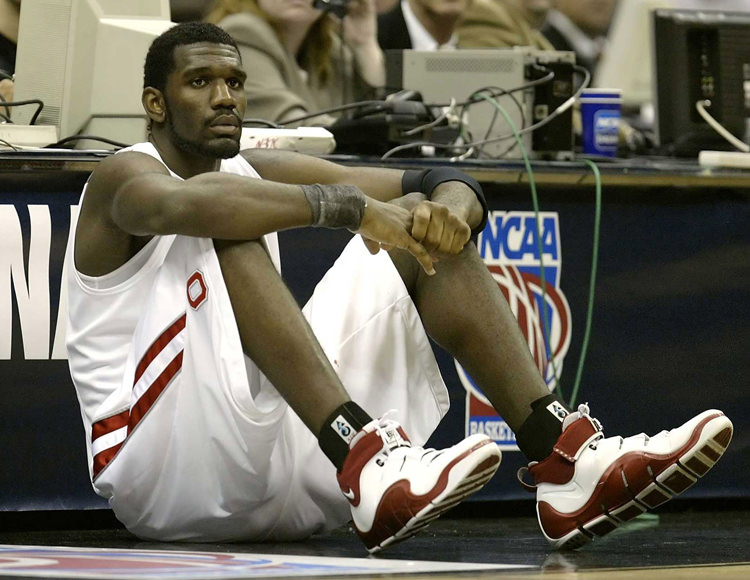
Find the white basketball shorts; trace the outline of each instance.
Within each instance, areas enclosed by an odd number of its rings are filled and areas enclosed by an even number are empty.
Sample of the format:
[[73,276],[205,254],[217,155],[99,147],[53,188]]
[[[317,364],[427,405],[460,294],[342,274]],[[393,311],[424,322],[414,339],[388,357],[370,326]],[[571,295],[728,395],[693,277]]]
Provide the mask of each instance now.
[[[349,505],[338,489],[334,468],[319,448],[317,441],[241,349],[240,339],[212,241],[178,236],[159,274],[158,293],[151,294],[135,337],[130,358],[135,362],[150,346],[156,330],[168,327],[184,314],[184,327],[181,331],[182,367],[155,399],[116,455],[94,480],[95,489],[107,498],[118,519],[133,533],[145,539],[164,541],[232,541],[295,540],[342,525],[350,519]],[[394,266],[385,252],[371,256],[358,236],[354,238],[316,288],[304,312],[351,397],[375,418],[392,408],[415,445],[425,442],[449,407],[448,395],[419,316]],[[185,280],[192,280],[187,308]]]

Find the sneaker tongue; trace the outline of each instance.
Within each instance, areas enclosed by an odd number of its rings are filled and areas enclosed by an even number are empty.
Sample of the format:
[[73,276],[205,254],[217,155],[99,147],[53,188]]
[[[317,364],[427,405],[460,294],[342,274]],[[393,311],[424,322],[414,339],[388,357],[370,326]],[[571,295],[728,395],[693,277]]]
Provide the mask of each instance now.
[[563,422],[562,427],[563,432],[573,423],[584,416],[581,413],[576,411],[571,413],[566,416]]
[[383,441],[385,448],[392,449],[403,446],[410,446],[398,431],[398,424],[394,424],[379,428],[379,433]]
[[563,422],[562,429],[564,431],[573,423],[579,419],[589,415],[589,408],[587,404],[580,404],[577,411],[571,413],[566,416]]

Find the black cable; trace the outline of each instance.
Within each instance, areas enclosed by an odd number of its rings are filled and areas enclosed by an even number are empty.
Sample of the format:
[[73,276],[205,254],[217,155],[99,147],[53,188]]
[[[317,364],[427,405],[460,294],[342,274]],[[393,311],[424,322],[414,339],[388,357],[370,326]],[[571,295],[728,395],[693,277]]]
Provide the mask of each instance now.
[[44,103],[39,99],[27,99],[29,100],[17,101],[3,101],[3,106],[7,109],[8,107],[28,105],[31,104],[37,104],[37,109],[30,120],[29,125],[34,125],[37,119],[44,107]]
[[[543,84],[550,82],[555,76],[553,71],[549,71],[545,76],[516,87],[509,89],[498,89],[502,92],[495,94],[490,94],[491,97],[495,97],[518,92]],[[461,102],[455,103],[455,106],[459,106],[470,105],[479,101],[471,98],[471,95],[468,100]],[[429,105],[436,107],[448,106],[448,104],[437,103]],[[534,68],[541,68],[544,70],[549,70],[545,68],[534,64]],[[474,94],[483,89],[479,89],[473,93]]]
[[[484,101],[476,96],[480,93],[489,92],[490,97],[494,99],[504,96],[511,98],[518,109],[521,119],[521,124],[522,128],[526,127],[527,120],[525,112],[522,104],[514,93],[527,90],[536,86],[550,82],[555,78],[555,73],[545,67],[533,63],[532,67],[546,73],[544,76],[514,88],[509,89],[505,89],[495,86],[488,86],[478,89],[471,94],[468,99],[462,103],[456,104],[462,106],[459,117],[463,121],[465,110],[476,103]],[[482,141],[476,142],[481,144],[487,142],[497,120],[499,112],[495,109]],[[502,152],[501,156],[504,156],[517,146],[515,141],[509,148]],[[484,153],[484,147],[480,146],[477,153],[479,155]]]
[[118,148],[123,148],[131,146],[126,144],[102,137],[90,135],[74,135],[62,139],[52,144],[45,146],[44,148],[54,149],[71,142],[82,140],[89,140],[101,142],[112,145]]
[[[522,123],[522,127],[526,127],[526,116],[522,104],[512,92],[495,86],[487,86],[474,91],[469,98],[462,106],[459,118],[463,119],[465,110],[474,104],[484,102],[474,97],[480,93],[489,92],[491,98],[495,99],[502,96],[507,96],[512,99],[518,109]],[[483,141],[487,141],[493,129],[499,114],[498,110],[494,108],[492,117],[487,127]],[[484,154],[484,147],[478,147],[478,155]]]
[[[570,106],[565,106],[568,102],[577,100],[582,92],[589,86],[591,75],[589,71],[583,67],[578,65],[573,65],[573,68],[580,73],[584,74],[584,80],[579,88],[571,97],[568,101],[556,109],[549,115],[540,121],[525,128],[519,131],[519,134],[524,134],[535,130],[547,124],[567,110]],[[511,133],[494,138],[468,144],[468,145],[477,146],[503,141],[514,137],[514,133]]]
[[[295,123],[312,118],[327,114],[369,106],[381,106],[385,111],[384,101],[380,100],[373,100],[371,101],[361,101],[347,104],[322,110],[279,123],[279,125],[283,126]],[[376,110],[372,112],[378,112]]]
[[263,119],[255,118],[247,118],[242,121],[242,126],[256,126],[260,125],[268,127],[278,129],[283,127],[275,122]]

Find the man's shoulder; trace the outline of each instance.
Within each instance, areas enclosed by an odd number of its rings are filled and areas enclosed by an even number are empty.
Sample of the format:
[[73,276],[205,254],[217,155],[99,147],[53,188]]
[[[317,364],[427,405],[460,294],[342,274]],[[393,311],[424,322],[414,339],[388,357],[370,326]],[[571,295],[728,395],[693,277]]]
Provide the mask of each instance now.
[[97,164],[88,180],[86,190],[87,197],[99,197],[103,196],[108,197],[114,194],[120,185],[135,176],[145,173],[169,173],[165,165],[156,158],[144,152],[132,149],[134,150],[125,150],[109,156]]
[[120,173],[140,172],[157,170],[159,168],[167,169],[160,160],[149,154],[144,151],[133,149],[126,149],[109,156],[97,164],[91,176],[107,174],[114,178]]

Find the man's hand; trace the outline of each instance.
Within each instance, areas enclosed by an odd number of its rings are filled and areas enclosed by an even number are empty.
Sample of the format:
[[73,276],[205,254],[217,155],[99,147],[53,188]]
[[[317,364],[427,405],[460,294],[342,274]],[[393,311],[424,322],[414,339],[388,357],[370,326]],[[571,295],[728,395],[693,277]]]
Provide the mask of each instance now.
[[[415,256],[428,274],[434,274],[433,264],[443,256],[458,255],[471,238],[471,230],[467,222],[445,205],[427,200],[426,195],[419,193],[413,193],[393,200],[386,205],[408,211],[411,219],[403,222],[407,233],[411,232],[410,240],[418,244],[413,252],[407,247],[387,242],[385,239],[376,239],[364,232],[361,227],[359,231],[369,251],[374,254],[383,249],[387,251],[395,247],[407,249]],[[422,251],[426,252],[427,261]],[[403,219],[403,213],[398,215]],[[424,266],[429,263],[429,268]]]
[[388,250],[395,248],[404,249],[414,256],[428,275],[433,275],[435,272],[432,258],[424,246],[410,235],[412,227],[412,212],[396,203],[385,203],[369,198],[360,227],[356,232],[361,235],[370,253],[375,254],[381,249]]
[[423,245],[436,262],[442,254],[450,256],[459,254],[471,238],[471,229],[467,223],[447,206],[426,200],[414,207],[413,214],[412,237]]

